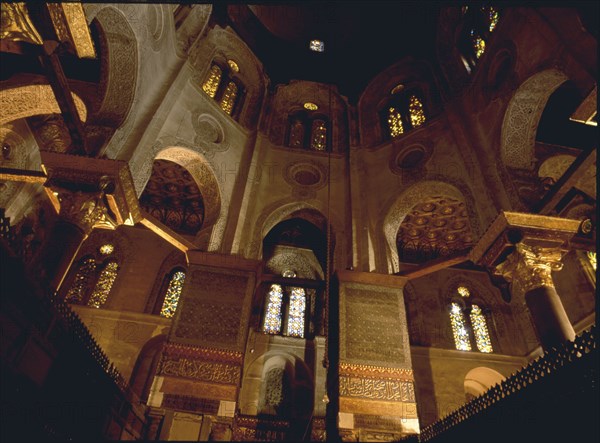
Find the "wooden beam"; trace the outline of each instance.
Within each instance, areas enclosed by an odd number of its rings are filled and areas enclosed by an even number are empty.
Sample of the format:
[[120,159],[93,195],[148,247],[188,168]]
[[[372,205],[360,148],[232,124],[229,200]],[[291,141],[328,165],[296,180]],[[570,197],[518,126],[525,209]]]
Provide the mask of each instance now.
[[579,179],[586,173],[588,169],[594,165],[596,161],[596,149],[580,154],[552,188],[544,197],[539,204],[539,214],[544,215],[551,214],[556,206],[570,189],[574,187]]
[[57,42],[48,41],[44,41],[44,50],[40,58],[40,60],[62,113],[62,116],[69,131],[73,144],[73,149],[69,151],[70,154],[89,155],[90,153],[86,143],[85,131],[69,87],[68,82],[63,70],[58,56],[55,52],[57,46]]
[[39,183],[45,183],[48,178],[44,172],[40,171],[25,170],[0,167],[0,181],[12,181],[16,182]]
[[422,277],[437,271],[465,262],[469,260],[469,251],[463,251],[455,255],[448,257],[444,257],[433,260],[418,267],[412,270],[398,273],[394,275],[407,277],[410,280]]
[[172,230],[155,218],[141,209],[143,219],[139,222],[181,251],[185,253],[189,250],[193,250],[198,248],[194,244]]

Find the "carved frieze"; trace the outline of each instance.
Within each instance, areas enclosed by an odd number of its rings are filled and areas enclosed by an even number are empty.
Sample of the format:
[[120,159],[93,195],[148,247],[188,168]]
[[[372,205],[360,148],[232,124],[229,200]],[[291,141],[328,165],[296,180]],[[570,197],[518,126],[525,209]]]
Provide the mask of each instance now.
[[340,376],[339,382],[340,392],[340,396],[365,398],[373,400],[395,401],[404,402],[415,402],[414,386],[412,382],[386,379],[365,378]]
[[392,368],[377,366],[350,364],[342,362],[339,365],[339,372],[341,376],[358,377],[364,377],[382,379],[384,378],[405,381],[413,381],[414,378],[412,369]]
[[162,375],[174,376],[195,379],[214,383],[227,384],[237,384],[241,375],[241,367],[219,363],[209,362],[187,358],[171,358],[167,357],[162,359],[158,373]]
[[193,396],[172,394],[166,393],[163,398],[161,407],[172,409],[196,412],[200,412],[208,414],[217,415],[220,404],[220,401],[211,399],[201,398]]

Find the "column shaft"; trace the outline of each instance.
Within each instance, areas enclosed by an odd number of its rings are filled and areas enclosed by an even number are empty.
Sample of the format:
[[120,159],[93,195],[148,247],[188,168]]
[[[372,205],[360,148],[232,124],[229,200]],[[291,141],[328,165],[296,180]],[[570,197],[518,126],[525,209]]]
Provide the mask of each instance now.
[[548,286],[543,286],[530,290],[525,295],[526,304],[532,316],[542,347],[547,350],[565,341],[573,341],[575,338],[575,332],[571,324],[561,301],[554,287]]

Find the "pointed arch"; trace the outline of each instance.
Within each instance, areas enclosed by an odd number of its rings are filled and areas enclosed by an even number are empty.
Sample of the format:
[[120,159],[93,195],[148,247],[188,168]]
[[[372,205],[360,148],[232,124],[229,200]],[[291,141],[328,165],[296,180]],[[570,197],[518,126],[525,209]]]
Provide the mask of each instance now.
[[166,160],[171,161],[186,169],[190,173],[202,195],[205,209],[203,229],[214,224],[218,219],[221,212],[221,193],[218,181],[213,170],[208,162],[203,155],[185,147],[167,147],[159,151],[154,160]]
[[[378,267],[387,268],[387,272],[394,273],[399,271],[399,259],[396,244],[396,236],[401,224],[414,206],[428,198],[432,197],[441,196],[452,198],[465,203],[468,213],[478,215],[475,210],[473,201],[467,199],[459,189],[448,183],[440,181],[430,180],[425,180],[417,183],[411,186],[394,199],[387,207],[387,211],[384,212],[384,216],[380,218],[381,222],[379,229],[378,238],[385,240],[380,243],[378,258],[379,257]],[[471,221],[472,225],[476,224]]]
[[495,370],[487,367],[477,367],[472,369],[465,375],[464,382],[464,389],[467,400],[470,400],[481,395],[494,386],[499,384],[507,378]]
[[536,131],[548,99],[559,86],[568,80],[567,75],[557,69],[552,68],[535,74],[528,78],[516,91],[511,99],[504,115],[502,126],[500,155],[504,166],[515,169],[524,169],[529,170],[533,169]]

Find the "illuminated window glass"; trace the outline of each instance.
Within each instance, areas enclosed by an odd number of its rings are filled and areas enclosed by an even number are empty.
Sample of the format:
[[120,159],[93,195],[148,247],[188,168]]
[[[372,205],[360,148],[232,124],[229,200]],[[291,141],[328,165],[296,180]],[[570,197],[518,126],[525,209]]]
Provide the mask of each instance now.
[[115,279],[116,279],[118,270],[117,262],[111,261],[106,266],[101,273],[88,303],[88,306],[99,308],[105,303],[107,299]]
[[475,34],[474,30],[471,30],[471,36],[472,40],[473,48],[474,49],[476,58],[478,59],[482,56],[485,51],[485,42],[480,36]]
[[[496,9],[492,7],[490,7],[486,8],[489,22],[489,31],[492,32],[494,31],[498,23],[499,19],[499,13]],[[484,12],[486,12],[485,9]]]
[[390,134],[393,138],[403,134],[404,130],[400,112],[395,109],[394,107],[390,107],[388,111],[388,119],[387,119],[389,127]]
[[102,255],[110,255],[114,250],[114,246],[111,244],[103,244],[99,249],[99,250]]
[[312,51],[319,52],[324,52],[324,42],[320,40],[311,40],[309,46],[309,47]]
[[471,349],[471,344],[468,331],[463,313],[461,307],[456,302],[451,304],[450,316],[451,324],[454,337],[455,345],[457,350],[470,351]]
[[596,252],[594,251],[588,251],[587,254],[587,256],[595,272],[597,268],[597,263]]
[[221,99],[220,106],[228,115],[231,115],[234,106],[235,100],[237,96],[238,88],[235,82],[231,81],[227,85],[226,89]]
[[306,298],[305,290],[303,288],[293,287],[291,291],[288,315],[287,332],[287,336],[304,337],[304,324],[305,320]]
[[471,308],[470,318],[473,331],[475,337],[476,345],[479,351],[485,353],[490,353],[493,351],[485,317],[482,312],[481,308],[477,305],[473,304]]
[[470,296],[470,292],[469,289],[463,286],[461,286],[457,288],[457,291],[461,297],[468,297]]
[[272,284],[269,291],[263,327],[263,332],[271,334],[277,334],[281,331],[282,317],[283,291],[281,286],[277,284]]
[[298,119],[294,119],[291,124],[290,130],[289,141],[289,147],[300,148],[304,147],[304,143],[305,131],[304,123]]
[[421,126],[426,120],[422,102],[414,95],[411,95],[409,103],[409,110],[411,121],[413,128]]
[[237,73],[238,72],[240,71],[238,64],[233,60],[229,59],[227,62],[232,71]]
[[314,120],[312,124],[312,129],[311,148],[315,150],[321,151],[325,151],[327,144],[327,129],[324,120]]
[[81,303],[84,297],[87,286],[96,268],[96,261],[92,258],[88,258],[81,263],[71,287],[66,295],[65,300],[70,303]]
[[222,71],[220,67],[214,64],[209,71],[206,79],[202,87],[202,88],[206,94],[213,98],[215,97],[218,88],[221,80],[222,75]]
[[185,278],[185,273],[182,271],[176,271],[172,276],[169,282],[165,297],[161,310],[160,315],[167,318],[172,318],[176,311],[178,304],[179,299],[182,291]]

